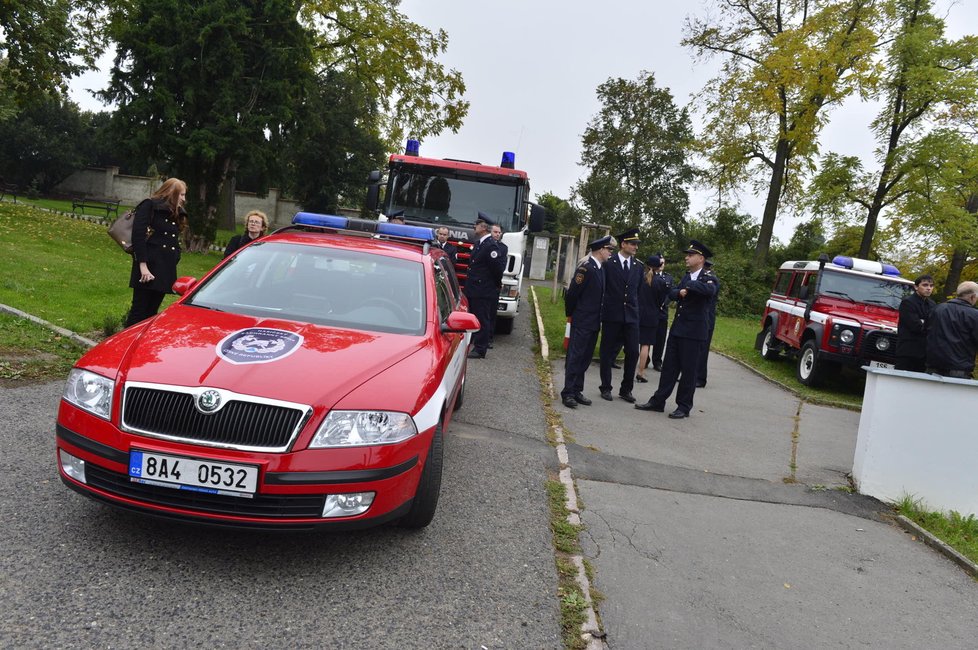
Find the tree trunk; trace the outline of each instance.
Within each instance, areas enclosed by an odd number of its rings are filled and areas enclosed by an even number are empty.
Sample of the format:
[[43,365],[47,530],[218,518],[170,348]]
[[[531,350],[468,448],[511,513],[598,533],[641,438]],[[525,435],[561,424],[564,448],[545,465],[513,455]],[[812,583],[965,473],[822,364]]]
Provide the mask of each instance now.
[[773,228],[777,218],[780,199],[786,170],[790,144],[787,139],[781,138],[778,142],[766,201],[761,225],[756,246],[754,264],[759,267],[765,264],[770,247],[770,243],[773,235]]
[[953,252],[950,260],[948,273],[940,299],[942,301],[948,297],[954,296],[961,277],[962,272],[968,257],[967,251],[957,247]]
[[236,191],[236,175],[237,165],[235,161],[230,161],[227,167],[227,175],[224,181],[221,192],[220,209],[220,223],[222,227],[228,230],[235,231],[237,226],[236,221],[235,193]]

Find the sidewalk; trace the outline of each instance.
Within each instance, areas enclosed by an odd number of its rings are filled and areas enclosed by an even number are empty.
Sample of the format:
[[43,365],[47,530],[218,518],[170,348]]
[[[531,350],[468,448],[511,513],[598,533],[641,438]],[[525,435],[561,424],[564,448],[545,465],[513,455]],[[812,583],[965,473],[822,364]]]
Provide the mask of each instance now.
[[[859,419],[858,412],[809,405],[731,361],[712,354],[708,387],[697,390],[691,418],[675,421],[663,414],[638,411],[617,397],[610,403],[599,398],[597,363],[589,367],[584,390],[594,405],[573,410],[555,405],[576,445],[569,445],[570,463],[582,504],[584,554],[594,568],[593,586],[605,597],[599,608],[609,648],[819,647],[834,646],[971,648],[978,630],[978,585],[958,567],[892,523],[889,507],[870,498],[846,492]],[[633,392],[641,403],[655,391],[659,375],[650,371],[648,384],[637,384]],[[563,361],[552,363],[556,390],[563,384]],[[615,396],[621,370],[614,373]],[[665,412],[675,407],[673,394]]]

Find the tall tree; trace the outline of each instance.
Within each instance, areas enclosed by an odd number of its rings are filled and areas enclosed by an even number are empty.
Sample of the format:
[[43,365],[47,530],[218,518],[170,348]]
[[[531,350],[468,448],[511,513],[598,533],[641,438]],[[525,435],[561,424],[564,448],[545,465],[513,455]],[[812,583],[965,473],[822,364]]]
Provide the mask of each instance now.
[[969,36],[953,42],[944,38],[944,21],[934,15],[931,0],[890,0],[886,5],[886,13],[895,26],[895,32],[887,47],[885,73],[874,86],[870,97],[881,101],[883,108],[871,125],[878,142],[878,170],[867,171],[859,159],[828,154],[823,160],[813,186],[814,206],[820,211],[842,215],[861,212],[865,227],[857,255],[869,258],[881,213],[911,191],[908,181],[915,167],[946,156],[933,148],[944,145],[957,146],[952,138],[925,138],[925,124],[948,106],[969,106],[978,100],[978,38]]
[[707,58],[717,55],[725,57],[719,77],[710,81],[700,94],[708,120],[700,141],[711,165],[715,185],[731,187],[753,178],[758,190],[767,195],[754,257],[759,265],[767,258],[781,202],[796,198],[800,179],[817,148],[817,136],[825,122],[824,109],[850,95],[873,70],[872,55],[879,18],[878,0],[725,0],[718,4],[717,19],[689,18],[682,43],[691,48],[698,57]]
[[568,234],[576,235],[582,221],[583,216],[580,210],[567,200],[561,198],[550,192],[546,192],[537,197],[538,204],[545,208],[546,214],[544,225],[544,230],[551,233]]
[[11,116],[0,120],[0,177],[23,188],[33,187],[42,192],[50,192],[56,184],[63,180],[85,163],[85,148],[92,135],[90,123],[75,104],[62,98],[55,92],[45,96],[38,96]]
[[696,174],[688,159],[693,132],[687,109],[678,109],[668,89],[657,87],[653,73],[642,72],[637,80],[609,79],[596,90],[603,108],[591,120],[582,137],[581,164],[589,168],[588,176],[577,185],[576,193],[589,209],[594,219],[620,230],[634,224],[670,238],[683,233],[689,203],[688,188]]

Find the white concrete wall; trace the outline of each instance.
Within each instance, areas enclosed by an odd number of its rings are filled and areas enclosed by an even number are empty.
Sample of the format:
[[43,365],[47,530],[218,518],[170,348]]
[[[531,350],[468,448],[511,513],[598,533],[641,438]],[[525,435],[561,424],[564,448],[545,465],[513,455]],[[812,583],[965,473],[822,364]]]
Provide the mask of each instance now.
[[978,515],[978,381],[958,379],[887,369],[867,369],[867,379],[855,450],[852,475],[858,491],[884,501],[895,502],[908,495],[921,500],[926,509]]
[[534,236],[532,239],[532,248],[529,275],[530,279],[541,280],[545,279],[548,266],[548,262],[550,239],[544,236]]

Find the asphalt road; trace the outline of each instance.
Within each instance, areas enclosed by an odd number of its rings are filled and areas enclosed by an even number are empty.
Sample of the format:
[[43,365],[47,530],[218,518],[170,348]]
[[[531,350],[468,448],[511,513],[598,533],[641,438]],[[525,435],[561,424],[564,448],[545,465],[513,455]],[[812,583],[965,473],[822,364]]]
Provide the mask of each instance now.
[[344,534],[243,532],[175,524],[122,512],[86,499],[61,485],[54,459],[54,419],[62,387],[61,382],[0,391],[0,409],[5,425],[0,432],[0,597],[0,648],[263,647],[368,648],[560,648],[556,576],[544,482],[557,459],[545,439],[545,425],[533,361],[527,305],[512,336],[499,336],[487,359],[470,362],[466,399],[446,437],[444,479],[436,520],[424,531],[414,532],[389,527]]

